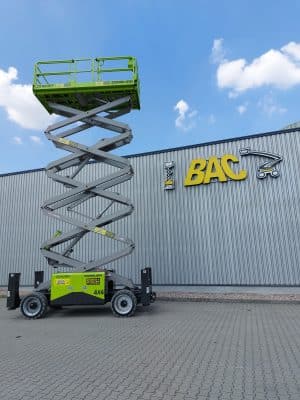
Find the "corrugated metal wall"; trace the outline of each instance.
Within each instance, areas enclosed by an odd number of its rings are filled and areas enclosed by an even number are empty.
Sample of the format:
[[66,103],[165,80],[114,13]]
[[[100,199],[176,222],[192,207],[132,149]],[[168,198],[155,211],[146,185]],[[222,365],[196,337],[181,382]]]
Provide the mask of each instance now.
[[[133,215],[109,227],[132,238],[137,245],[132,255],[108,266],[139,281],[139,269],[147,265],[153,268],[154,282],[158,284],[287,285],[300,285],[300,249],[299,245],[300,215],[299,211],[300,191],[299,175],[300,165],[300,132],[288,132],[171,151],[132,157],[135,176],[131,181],[116,189],[133,200],[135,211]],[[42,171],[0,177],[0,216],[1,220],[0,261],[0,285],[6,285],[9,272],[22,272],[22,284],[30,285],[33,280],[33,270],[42,268],[50,273],[45,261],[39,252],[40,243],[54,233],[58,228],[67,229],[56,220],[45,216],[39,211],[43,200],[63,190],[60,185],[52,183]],[[248,169],[248,178],[244,181],[214,182],[208,185],[184,187],[183,181],[191,160],[198,157],[208,158],[213,155],[220,157],[227,153],[236,154],[241,161],[238,167]],[[278,166],[282,175],[276,179],[269,177],[263,180],[256,179],[256,168],[264,159],[255,157],[239,157],[239,149],[243,147],[280,154],[284,159]],[[75,254],[89,260],[97,254],[112,251],[112,241],[105,241],[105,249],[102,243],[98,243],[99,235],[91,235],[78,246]],[[165,161],[175,161],[176,190],[168,191],[163,190],[164,171],[163,166]],[[90,164],[87,172],[89,181],[103,173],[98,164]],[[96,212],[94,204],[92,213]]]

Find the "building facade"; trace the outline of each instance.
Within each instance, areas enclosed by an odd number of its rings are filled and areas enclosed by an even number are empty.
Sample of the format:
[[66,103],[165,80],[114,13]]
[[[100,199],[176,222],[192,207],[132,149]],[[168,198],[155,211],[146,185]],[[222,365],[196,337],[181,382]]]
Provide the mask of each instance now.
[[[115,189],[132,200],[136,210],[132,215],[107,227],[111,230],[132,238],[136,246],[131,255],[107,266],[139,282],[139,270],[147,265],[153,267],[153,280],[156,285],[300,285],[300,248],[299,243],[300,221],[300,184],[299,180],[300,162],[300,128],[286,130],[215,142],[129,156],[135,172],[134,178]],[[9,272],[22,272],[21,285],[32,285],[34,270],[43,269],[49,277],[51,271],[39,249],[42,242],[53,235],[57,229],[64,231],[71,227],[42,214],[40,207],[44,200],[66,189],[48,179],[43,169],[0,176],[0,233],[0,286],[6,286]],[[96,234],[89,234],[73,249],[78,256],[87,261],[114,251],[116,243],[112,240],[100,241]],[[88,181],[109,172],[108,167],[94,163],[89,165],[85,173]],[[79,210],[96,215],[101,205],[91,203],[88,210]]]

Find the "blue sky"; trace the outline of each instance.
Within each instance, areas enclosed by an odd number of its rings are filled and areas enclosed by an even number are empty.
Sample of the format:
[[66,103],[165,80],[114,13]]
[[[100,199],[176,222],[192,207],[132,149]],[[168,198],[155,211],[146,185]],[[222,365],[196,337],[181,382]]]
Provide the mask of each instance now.
[[120,151],[124,155],[276,130],[300,119],[300,30],[299,26],[300,2],[291,0],[283,1],[213,1],[139,0],[101,1],[53,0],[49,1],[25,0],[11,0],[0,2],[1,25],[0,58],[0,142],[1,148],[0,173],[43,167],[61,154],[44,138],[43,130],[49,122],[47,114],[34,101],[30,90],[34,63],[39,60],[63,59],[104,56],[132,55],[137,57],[140,71],[142,109],[131,113],[126,119],[133,129],[134,137],[132,143]]

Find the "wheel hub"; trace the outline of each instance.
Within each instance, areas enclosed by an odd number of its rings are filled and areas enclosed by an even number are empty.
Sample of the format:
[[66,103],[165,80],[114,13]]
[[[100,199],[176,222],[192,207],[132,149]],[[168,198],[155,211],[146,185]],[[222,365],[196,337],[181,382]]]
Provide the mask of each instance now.
[[37,302],[31,302],[29,305],[30,310],[36,310],[36,309],[38,306]]
[[129,296],[125,295],[124,295],[117,297],[115,304],[116,311],[121,315],[125,315],[129,313],[131,310],[133,306],[133,304],[132,300]]
[[41,302],[37,299],[33,297],[28,297],[30,298],[26,299],[23,305],[23,309],[26,316],[29,317],[35,317],[40,311],[42,307],[42,306]]

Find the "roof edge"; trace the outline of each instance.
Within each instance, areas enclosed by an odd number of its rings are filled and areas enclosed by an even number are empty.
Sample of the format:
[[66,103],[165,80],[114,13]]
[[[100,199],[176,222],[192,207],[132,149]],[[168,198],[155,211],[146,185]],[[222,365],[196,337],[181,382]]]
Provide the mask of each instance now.
[[[139,157],[144,156],[171,152],[175,151],[195,148],[199,147],[203,147],[211,145],[215,145],[224,143],[228,143],[242,140],[255,138],[265,136],[270,136],[279,134],[292,133],[300,132],[300,127],[298,128],[293,128],[267,132],[243,136],[224,139],[196,144],[164,149],[140,153],[126,155],[122,157],[128,158]],[[28,173],[44,171],[46,168],[38,168],[36,169],[32,169],[19,171],[0,174],[0,178],[3,177],[14,175],[24,174]]]

